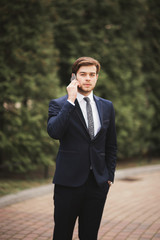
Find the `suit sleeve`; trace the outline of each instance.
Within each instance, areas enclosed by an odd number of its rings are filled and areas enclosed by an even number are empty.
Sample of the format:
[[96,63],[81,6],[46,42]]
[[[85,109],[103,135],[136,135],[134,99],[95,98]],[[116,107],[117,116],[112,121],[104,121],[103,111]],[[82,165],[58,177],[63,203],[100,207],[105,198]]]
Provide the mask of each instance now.
[[107,166],[109,173],[109,180],[113,182],[114,180],[114,175],[116,166],[117,150],[117,140],[116,135],[115,118],[115,114],[113,106],[113,103],[111,106],[111,113],[110,124],[107,132],[106,141],[106,160]]
[[48,120],[47,129],[49,136],[55,139],[59,139],[60,140],[63,136],[68,126],[69,122],[70,115],[75,108],[74,105],[73,105],[66,100],[64,103],[65,104],[60,105],[57,100],[51,100],[49,104],[49,111],[48,116],[49,116]]

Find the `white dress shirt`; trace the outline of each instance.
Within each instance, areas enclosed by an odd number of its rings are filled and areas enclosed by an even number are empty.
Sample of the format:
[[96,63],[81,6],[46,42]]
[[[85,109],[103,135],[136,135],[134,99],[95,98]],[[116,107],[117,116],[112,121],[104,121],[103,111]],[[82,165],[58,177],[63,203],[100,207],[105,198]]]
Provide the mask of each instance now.
[[[99,115],[96,104],[93,97],[93,92],[92,92],[86,97],[90,98],[90,101],[92,109],[94,124],[94,136],[96,136],[96,135],[99,131],[101,127],[101,125]],[[85,96],[81,94],[78,91],[77,95],[77,99],[79,104],[85,120],[87,126],[88,128],[88,121],[86,107],[87,102],[84,99]]]

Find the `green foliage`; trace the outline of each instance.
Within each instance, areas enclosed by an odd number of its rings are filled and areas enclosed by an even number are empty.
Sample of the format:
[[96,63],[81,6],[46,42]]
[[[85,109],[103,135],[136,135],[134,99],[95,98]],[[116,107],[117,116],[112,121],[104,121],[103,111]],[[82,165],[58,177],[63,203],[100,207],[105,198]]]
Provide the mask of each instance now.
[[[155,139],[159,139],[159,127],[158,122],[160,115],[153,103],[159,104],[158,95],[159,97],[159,91],[156,87],[158,83],[158,64],[153,60],[159,57],[155,51],[149,61],[157,67],[157,72],[153,72],[148,66],[147,71],[143,68],[147,63],[144,54],[146,43],[148,51],[151,43],[159,49],[158,34],[155,37],[156,31],[151,41],[148,35],[144,40],[143,36],[149,25],[153,25],[151,29],[153,33],[153,26],[157,31],[159,26],[158,21],[158,1],[151,2],[146,0],[142,1],[137,0],[128,2],[124,0],[108,1],[104,0],[98,1],[96,0],[87,2],[79,0],[71,0],[69,5],[63,0],[53,1],[55,8],[54,12],[55,20],[54,28],[55,36],[55,44],[60,53],[59,70],[59,75],[63,83],[66,84],[71,71],[71,65],[74,60],[81,56],[89,56],[94,57],[99,60],[102,65],[102,69],[96,90],[96,93],[103,97],[113,101],[116,112],[116,121],[118,140],[119,157],[122,158],[136,156],[140,154],[148,154],[153,144],[155,147],[156,141],[151,141],[151,136],[157,135]],[[155,92],[151,91],[150,98],[148,95],[149,84],[146,83],[148,78]],[[154,18],[153,24],[149,24],[147,18]],[[157,121],[153,120],[155,113]],[[152,6],[152,14],[149,12]],[[155,80],[153,84],[153,75]]]
[[[160,18],[159,12],[160,6],[158,0],[137,0],[133,1],[117,0],[113,1],[99,0],[86,1],[80,0],[72,0],[68,3],[64,0],[30,0],[16,1],[2,0],[0,4],[0,79],[0,166],[15,171],[24,172],[35,168],[40,164],[46,166],[51,165],[58,147],[57,142],[48,137],[46,130],[49,99],[66,94],[62,86],[69,83],[72,63],[80,56],[90,56],[99,60],[102,67],[95,93],[112,101],[115,107],[118,142],[118,153],[120,158],[130,157],[149,154],[150,150],[154,154],[159,154],[160,137],[159,130],[160,114],[159,110],[160,102],[160,83],[159,79],[160,71],[160,36],[159,26]],[[59,84],[59,77],[61,81],[61,88]]]
[[53,157],[58,145],[50,139],[46,131],[48,108],[49,100],[59,94],[58,80],[56,74],[56,64],[58,53],[54,48],[52,29],[52,25],[50,17],[50,5],[48,1],[35,1],[29,0],[21,1],[17,1],[12,2],[4,0],[1,4],[0,13],[1,17],[0,44],[0,64],[1,68],[0,77],[1,81],[0,86],[0,151],[1,167],[6,168],[12,171],[17,171],[24,172],[36,168],[39,164],[46,166],[53,164]]
[[144,30],[141,34],[141,38],[143,42],[143,49],[141,57],[143,62],[143,71],[145,75],[145,87],[148,99],[148,104],[152,106],[154,109],[154,113],[150,122],[151,128],[152,129],[151,133],[149,137],[150,141],[150,147],[151,151],[159,154],[160,152],[160,83],[159,79],[160,73],[160,13],[160,2],[156,0],[152,1],[147,0],[146,2],[147,8],[146,6],[145,17],[145,23]]

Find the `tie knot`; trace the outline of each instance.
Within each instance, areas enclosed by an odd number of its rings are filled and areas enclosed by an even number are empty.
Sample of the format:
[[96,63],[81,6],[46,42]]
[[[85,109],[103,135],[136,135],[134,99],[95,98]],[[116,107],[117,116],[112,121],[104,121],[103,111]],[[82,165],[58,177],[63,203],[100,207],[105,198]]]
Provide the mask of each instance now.
[[88,104],[90,102],[90,98],[88,97],[84,97],[84,99]]

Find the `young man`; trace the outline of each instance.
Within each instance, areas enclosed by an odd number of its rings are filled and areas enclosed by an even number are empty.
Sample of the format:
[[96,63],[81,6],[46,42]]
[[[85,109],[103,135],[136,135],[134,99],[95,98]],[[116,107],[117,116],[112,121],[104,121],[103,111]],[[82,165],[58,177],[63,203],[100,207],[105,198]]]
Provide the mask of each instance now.
[[79,240],[96,240],[100,224],[106,198],[109,188],[114,180],[114,175],[116,163],[116,153],[117,149],[114,111],[112,102],[93,95],[93,90],[97,82],[100,65],[98,61],[89,57],[81,57],[75,61],[72,67],[72,73],[77,77],[67,86],[67,95],[57,99],[51,100],[49,107],[48,132],[51,137],[60,141],[60,145],[56,161],[56,169],[53,181],[55,183],[54,196],[54,217],[55,225],[54,229],[53,240],[71,240],[72,238],[74,227],[77,217],[79,222]]

